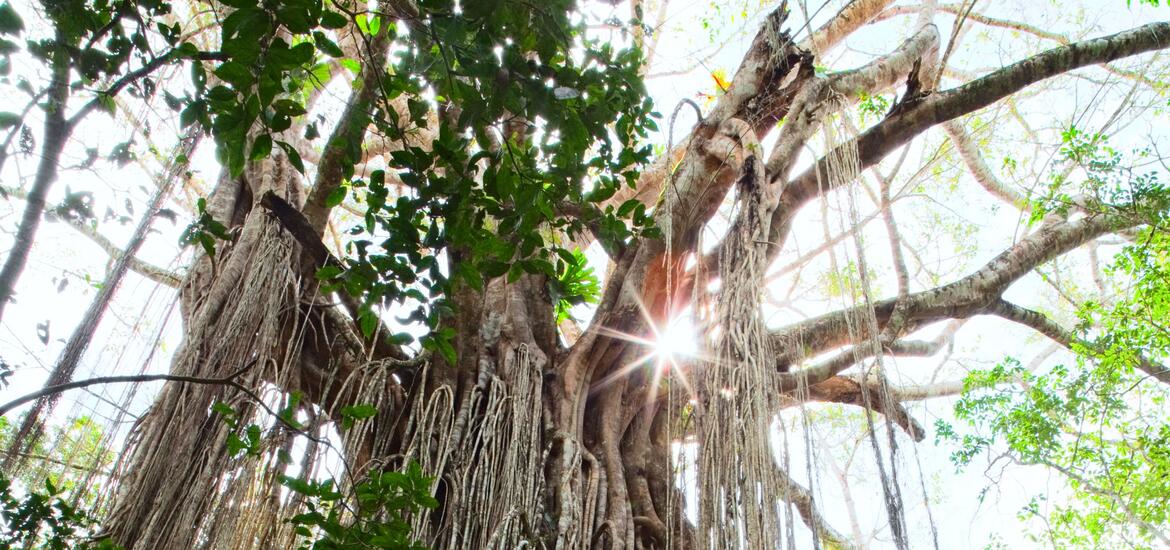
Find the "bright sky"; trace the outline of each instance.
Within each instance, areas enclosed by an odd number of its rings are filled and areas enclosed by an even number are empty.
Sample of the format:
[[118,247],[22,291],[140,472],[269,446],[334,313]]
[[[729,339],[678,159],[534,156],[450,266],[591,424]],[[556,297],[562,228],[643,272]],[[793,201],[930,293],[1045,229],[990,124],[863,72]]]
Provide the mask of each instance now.
[[[1019,467],[986,471],[978,464],[959,474],[947,459],[951,449],[933,443],[933,421],[950,418],[950,399],[915,404],[910,411],[931,435],[915,446],[899,431],[901,473],[912,537],[925,546],[930,536],[919,480],[925,486],[942,548],[982,548],[998,539],[1012,548],[1031,547],[1016,516],[1029,497],[1061,485],[1045,472]],[[0,330],[0,356],[16,370],[0,397],[3,402],[39,387],[104,276],[110,260],[95,243],[60,221],[44,223],[20,283],[16,303],[8,308]],[[913,183],[894,208],[903,234],[924,266],[913,275],[915,289],[952,281],[987,261],[1026,231],[1018,213],[989,197],[951,158]],[[668,115],[682,97],[705,103],[704,94],[716,94],[712,73],[730,77],[771,2],[673,0],[648,84],[659,111]],[[1026,187],[1044,183],[1030,179],[1033,173],[1048,173],[1063,126],[1100,129],[1132,85],[1096,69],[1080,73],[1110,83],[1103,93],[1095,82],[1069,80],[1019,97],[1018,110],[1048,145],[1035,148],[1006,109],[993,108],[979,115],[982,121],[1007,121],[996,130],[986,158],[1002,177]],[[99,232],[120,246],[126,242],[154,188],[151,177],[161,166],[139,131],[111,118],[95,114],[84,123],[67,150],[65,166],[82,163],[91,147],[104,157],[119,143],[132,139],[140,161],[121,166],[103,159],[86,169],[68,171],[56,184],[48,202],[56,205],[70,192],[91,192]],[[873,548],[891,547],[869,444],[858,438],[859,410],[809,406],[818,427],[810,434],[816,447],[812,485],[824,514],[838,530],[851,535],[850,505],[865,540],[874,533]],[[164,372],[181,335],[174,291],[131,273],[122,285],[76,378],[140,371]],[[1049,344],[1029,332],[993,319],[975,318],[960,329],[951,356],[888,361],[894,381],[907,384],[958,379],[967,369],[988,367],[1008,355],[1027,363]],[[1124,0],[1044,1],[984,1],[975,10],[985,15],[1030,23],[1074,38],[1108,34],[1167,16],[1166,8],[1126,7]],[[788,273],[769,286],[768,322],[777,327],[847,305],[844,296],[827,296],[831,272],[828,255],[822,255],[798,274]],[[950,66],[978,76],[1054,44],[1015,32],[973,24]],[[56,419],[88,414],[114,421],[118,403],[140,415],[159,386],[155,383],[131,395],[131,386],[100,386],[66,395]],[[836,70],[851,68],[893,48],[912,31],[913,17],[900,17],[866,29],[818,63]],[[190,257],[177,243],[197,194],[173,198],[168,207],[180,214],[176,222],[159,219],[139,257],[181,274]],[[826,212],[814,204],[803,212],[781,259],[795,259],[841,230],[849,197],[830,196]],[[1166,115],[1128,111],[1110,131],[1120,131],[1110,143],[1121,152],[1165,140]],[[1032,275],[1009,291],[1008,298],[1066,320],[1069,309],[1042,279]],[[874,291],[883,298],[895,292],[886,256],[888,246],[881,223],[870,223],[862,234],[875,275]],[[799,412],[783,414],[795,479],[809,483]],[[134,115],[149,125],[158,150],[168,150],[177,132],[173,117],[140,109]],[[28,187],[35,165],[35,156],[14,155],[5,166],[0,181],[5,188]],[[0,199],[0,250],[7,250],[24,201]],[[218,171],[207,143],[194,158],[196,188],[209,190]],[[940,131],[910,145],[906,166],[915,166],[940,146]],[[808,1],[814,28],[837,12],[843,2]],[[628,16],[627,6],[591,5],[592,21]],[[0,111],[20,111],[23,98],[2,85]],[[38,85],[45,76],[21,59],[14,71]],[[694,123],[692,112],[684,109],[675,128],[676,143]],[[841,266],[857,256],[851,239],[834,250]],[[682,353],[695,337],[681,329],[669,347]],[[1078,251],[1063,266],[1083,275],[1087,255]],[[872,200],[860,189],[854,199],[863,217],[872,210]],[[944,37],[949,36],[953,18],[941,12],[936,20]],[[16,0],[15,5],[31,24],[31,0]],[[788,26],[804,24],[797,1]],[[594,248],[589,255],[604,274],[603,254]],[[1003,166],[1009,155],[1021,167],[1014,175]],[[1138,104],[1165,101],[1143,91]],[[912,170],[903,169],[894,187],[903,187]],[[1069,360],[1066,354],[1055,353],[1045,365]],[[842,471],[849,479],[848,496],[837,475]],[[929,339],[940,329],[934,326],[921,337]],[[887,172],[900,151],[882,165]],[[123,435],[132,418],[121,417]],[[588,308],[579,308],[578,316],[588,318]],[[982,501],[979,494],[996,481]]]

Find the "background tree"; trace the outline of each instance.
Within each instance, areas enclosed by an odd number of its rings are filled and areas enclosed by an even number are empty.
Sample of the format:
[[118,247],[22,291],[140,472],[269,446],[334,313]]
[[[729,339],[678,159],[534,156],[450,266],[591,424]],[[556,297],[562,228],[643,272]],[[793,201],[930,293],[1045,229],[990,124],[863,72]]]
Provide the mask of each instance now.
[[[233,0],[139,11],[138,4],[69,3],[85,31],[54,2],[18,11],[5,3],[3,33],[23,33],[21,18],[42,17],[45,33],[24,46],[53,52],[43,137],[47,148],[71,98],[90,82],[78,38],[134,29],[127,52],[156,52],[142,67],[188,68],[190,77],[151,81],[131,105],[165,104],[184,129],[168,140],[151,205],[111,275],[132,269],[170,285],[177,277],[134,258],[175,179],[182,178],[203,132],[213,137],[218,174],[205,197],[190,201],[192,220],[182,238],[199,249],[177,288],[184,333],[164,386],[138,422],[115,471],[101,479],[112,488],[105,535],[128,548],[282,548],[322,534],[333,542],[461,547],[704,547],[851,546],[879,536],[904,549],[917,539],[941,544],[931,508],[910,506],[929,493],[904,444],[927,435],[908,402],[962,393],[951,422],[939,422],[934,433],[954,442],[958,464],[989,454],[1058,472],[1074,499],[1027,509],[1048,521],[1039,534],[1056,544],[1166,543],[1164,386],[1165,188],[1155,132],[1146,148],[1114,143],[1120,127],[1162,117],[1165,68],[1152,53],[1170,46],[1170,23],[1074,38],[983,12],[978,2],[909,4],[872,0],[814,6],[712,6],[701,22],[722,42],[724,19],[750,23],[750,38],[733,73],[711,70],[702,105],[687,99],[665,117],[655,114],[643,83],[676,69],[652,72],[670,22],[669,2],[607,6],[569,2],[383,0],[375,3]],[[1012,359],[1007,349],[984,350],[994,364],[947,383],[909,375],[899,357],[938,355],[978,315],[1030,328],[1073,352],[1061,365]],[[834,452],[866,455],[883,518],[868,538],[853,514],[848,536],[827,518],[818,458]],[[1002,248],[986,261],[930,261],[920,251],[929,245],[962,247],[971,230],[945,215],[972,198],[971,185],[988,192],[1015,225],[980,239]],[[958,63],[973,30],[1009,29],[1036,53],[988,71]],[[832,419],[817,402],[861,408],[845,425],[863,433],[845,452],[814,426]],[[21,463],[38,442],[38,424],[53,407],[52,390],[8,443],[9,459]],[[1019,107],[1062,96],[1055,82],[1093,90],[1089,106],[1056,113]],[[699,329],[697,349],[684,355],[655,347],[683,318]],[[1066,302],[1044,314],[1011,292],[1048,287]],[[880,55],[854,55],[842,46],[885,24]],[[26,197],[36,231],[38,181],[52,181],[58,160],[43,157]],[[74,359],[57,361],[49,385],[69,383]],[[4,118],[22,142],[29,110]],[[1096,115],[1102,96],[1123,89],[1110,114]],[[113,60],[114,83],[141,73]],[[1109,278],[1100,275],[1101,248],[1115,256]],[[94,297],[93,312],[103,312],[116,284]],[[113,86],[93,100],[117,108]],[[846,466],[838,476],[845,497],[852,493]],[[74,339],[88,343],[99,315]],[[573,318],[587,302],[590,320],[582,327]],[[351,535],[334,532],[354,518]]]

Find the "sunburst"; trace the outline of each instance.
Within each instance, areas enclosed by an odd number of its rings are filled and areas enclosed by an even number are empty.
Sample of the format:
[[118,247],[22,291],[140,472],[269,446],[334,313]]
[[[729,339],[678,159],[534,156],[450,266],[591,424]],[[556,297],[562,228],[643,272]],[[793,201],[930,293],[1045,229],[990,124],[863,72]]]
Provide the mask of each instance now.
[[628,363],[613,371],[593,387],[594,392],[621,378],[629,375],[640,368],[650,368],[650,387],[646,395],[648,402],[656,398],[663,379],[670,376],[681,383],[692,399],[697,397],[684,366],[698,364],[704,361],[701,342],[702,334],[693,323],[690,314],[684,311],[671,316],[665,323],[655,323],[645,306],[639,302],[639,307],[650,334],[638,335],[603,327],[598,328],[598,334],[632,343],[641,347],[646,351]]

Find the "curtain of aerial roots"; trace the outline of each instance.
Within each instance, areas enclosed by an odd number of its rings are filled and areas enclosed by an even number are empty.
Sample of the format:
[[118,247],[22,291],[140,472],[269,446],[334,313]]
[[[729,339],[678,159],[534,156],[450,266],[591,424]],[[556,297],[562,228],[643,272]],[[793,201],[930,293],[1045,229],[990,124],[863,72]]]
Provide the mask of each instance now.
[[699,486],[699,544],[706,548],[778,548],[786,539],[787,530],[780,515],[784,484],[778,473],[770,443],[770,421],[779,408],[772,349],[759,311],[763,276],[767,263],[766,237],[768,229],[770,195],[765,187],[762,163],[753,156],[747,159],[737,187],[738,213],[720,255],[721,291],[707,325],[713,327],[709,352],[711,362],[695,370],[700,385],[698,482]]
[[[492,365],[490,360],[481,361],[477,380],[471,391],[462,393],[462,402],[457,402],[456,393],[450,385],[413,388],[416,396],[408,412],[405,437],[395,461],[384,466],[396,468],[414,461],[429,475],[436,476],[436,491],[441,493],[443,502],[442,521],[434,521],[434,515],[421,514],[413,518],[413,534],[434,548],[453,549],[515,548],[536,538],[542,517],[541,506],[544,454],[541,441],[542,389],[541,374],[545,361],[539,352],[533,352],[526,343],[516,346],[508,346],[500,365]],[[390,440],[376,443],[372,455],[386,457],[395,452]],[[432,378],[424,371],[417,378],[424,384]],[[360,443],[356,438],[346,446]],[[355,431],[351,436],[364,437]]]
[[[257,422],[262,426],[272,423],[257,418],[256,404],[235,389],[221,385],[168,383],[134,432],[119,465],[112,510],[106,524],[112,539],[130,548],[219,548],[290,547],[288,528],[281,525],[287,503],[281,500],[275,476],[283,471],[275,463],[278,448],[290,448],[290,433],[265,439],[266,452],[240,458],[231,457],[226,446],[231,430],[222,417],[208,410],[219,400],[238,410],[241,425]],[[252,189],[237,193],[236,186],[223,181],[209,202],[218,219],[232,220],[234,212],[247,212],[234,244],[220,243],[215,259],[202,258],[185,284],[190,301],[185,306],[185,340],[175,354],[171,369],[173,374],[222,379],[247,367],[235,380],[245,386],[258,390],[265,381],[281,388],[294,387],[303,327],[297,322],[302,281],[295,271],[298,246],[277,222],[260,209],[235,204],[237,200],[250,200],[271,189],[295,202],[298,183],[286,160],[273,158],[251,167],[246,175]]]
[[[887,425],[889,449],[888,472],[877,438],[874,420],[875,403],[880,403],[887,407],[896,402],[887,384],[880,351],[875,356],[874,363],[864,369],[859,383],[867,430],[867,438],[870,443],[882,488],[883,498],[890,524],[891,534],[897,548],[904,550],[908,548],[907,530],[898,475],[897,449],[894,429]],[[851,294],[860,294],[864,301],[864,313],[861,319],[845,318],[851,342],[856,343],[850,349],[856,364],[865,364],[859,349],[868,334],[869,344],[879,351],[883,348],[882,335],[874,308],[868,268],[861,232],[855,232],[854,237],[857,253],[858,281],[850,281]],[[843,185],[860,173],[860,161],[855,147],[837,147],[838,154],[828,154],[828,184],[835,189],[846,189],[849,223],[854,228],[860,223],[856,202],[856,187]],[[835,127],[826,124],[824,128],[826,143],[832,144],[835,135],[845,135],[849,130],[842,125]],[[880,394],[875,400],[869,390],[869,377],[876,374]],[[891,317],[890,323],[900,322]],[[848,174],[849,179],[841,179]]]

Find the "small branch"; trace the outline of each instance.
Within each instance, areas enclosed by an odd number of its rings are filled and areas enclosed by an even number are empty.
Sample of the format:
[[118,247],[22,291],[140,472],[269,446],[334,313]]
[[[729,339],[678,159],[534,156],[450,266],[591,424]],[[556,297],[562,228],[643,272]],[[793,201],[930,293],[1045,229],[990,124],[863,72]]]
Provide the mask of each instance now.
[[45,387],[40,390],[20,397],[0,406],[0,417],[7,415],[10,411],[28,402],[62,393],[69,390],[104,384],[119,383],[136,383],[162,381],[208,385],[222,385],[231,387],[241,392],[289,430],[316,442],[329,445],[327,441],[311,434],[287,420],[280,414],[273,410],[253,391],[235,380],[242,374],[252,368],[255,363],[254,359],[242,368],[222,378],[206,378],[167,374],[146,374],[98,377]]
[[952,119],[942,125],[967,168],[978,184],[995,197],[1026,213],[1031,210],[1031,206],[1027,199],[1000,180],[986,163],[977,146],[968,134],[962,123]]
[[252,363],[227,377],[219,378],[203,378],[179,375],[161,374],[150,374],[97,377],[60,384],[47,386],[37,391],[19,397],[0,406],[0,416],[4,416],[13,409],[34,400],[62,393],[74,389],[78,389],[96,385],[116,383],[134,383],[158,381],[169,381],[213,385],[229,385],[244,392],[257,401],[262,401],[245,387],[235,382],[235,378],[250,368]]
[[[1073,347],[1080,347],[1092,350],[1099,350],[1093,343],[1079,338],[1043,314],[1005,301],[1001,299],[996,301],[986,308],[984,313],[997,316],[1033,329],[1065,347],[1071,351],[1075,351]],[[1143,356],[1139,355],[1134,366],[1160,382],[1170,385],[1170,368],[1155,363]]]
[[781,491],[782,497],[794,506],[805,524],[814,531],[822,543],[821,547],[835,549],[847,550],[855,548],[848,538],[833,528],[821,514],[817,507],[810,491],[797,483],[782,469],[777,470],[782,486]]
[[[183,279],[181,275],[134,257],[129,260],[129,268],[143,276],[160,284],[173,288],[177,288]],[[65,222],[72,228],[88,238],[104,250],[106,254],[116,261],[123,256],[123,250],[98,231],[94,227],[73,219],[66,219]],[[24,199],[28,196],[23,190],[16,188],[0,187],[0,192],[20,199]]]

